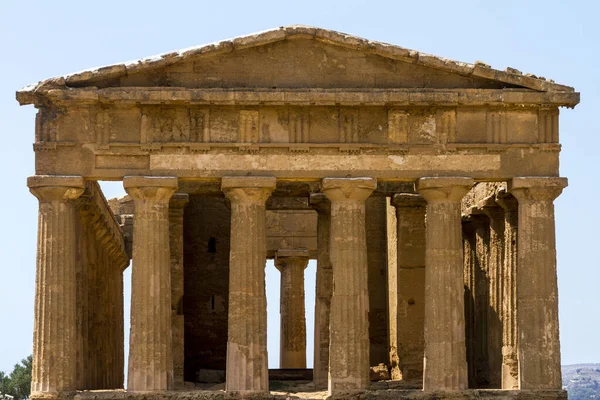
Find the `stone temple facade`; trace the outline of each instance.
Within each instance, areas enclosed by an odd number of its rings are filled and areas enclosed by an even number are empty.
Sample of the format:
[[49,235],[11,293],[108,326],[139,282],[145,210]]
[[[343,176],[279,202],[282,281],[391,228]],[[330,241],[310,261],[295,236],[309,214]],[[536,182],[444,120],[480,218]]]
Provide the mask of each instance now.
[[[580,95],[572,88],[510,68],[500,72],[483,63],[466,64],[322,29],[293,25],[126,64],[113,65],[40,82],[17,92],[17,100],[38,108],[35,131],[36,174],[26,182],[39,203],[32,398],[122,399],[127,398],[269,398],[269,373],[267,359],[265,264],[270,257],[281,274],[281,369],[272,374],[312,376],[313,382],[288,397],[462,399],[475,398],[566,399],[561,384],[554,214],[553,201],[568,183],[559,173],[558,107],[575,107]],[[317,259],[315,331],[306,333],[303,276],[309,259]],[[123,271],[132,263],[131,329],[126,384],[124,380]],[[97,180],[122,181],[128,197],[106,201]],[[306,372],[306,336],[315,337],[314,369]]]

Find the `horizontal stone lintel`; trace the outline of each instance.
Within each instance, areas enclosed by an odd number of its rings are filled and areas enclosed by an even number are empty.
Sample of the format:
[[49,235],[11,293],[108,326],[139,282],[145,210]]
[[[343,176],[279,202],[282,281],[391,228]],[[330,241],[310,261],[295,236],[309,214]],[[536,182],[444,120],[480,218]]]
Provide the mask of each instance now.
[[[413,152],[432,151],[437,153],[467,150],[481,150],[495,153],[499,153],[508,149],[525,148],[537,149],[545,151],[560,151],[562,145],[555,143],[510,143],[502,144],[480,143],[450,143],[441,145],[429,144],[407,144],[397,145],[362,143],[304,143],[300,144],[290,143],[222,143],[170,142],[146,144],[121,142],[115,142],[105,145],[85,145],[93,149],[95,154],[102,155],[111,155],[115,154],[124,155],[157,154],[170,149],[185,149],[193,153],[212,153],[222,151],[236,151],[242,153],[257,153],[263,150],[278,150],[289,151],[293,153],[308,153],[312,151],[321,149],[328,150],[336,150],[341,153],[382,152],[397,153],[401,154]],[[40,152],[56,150],[60,147],[76,147],[77,143],[68,141],[34,142],[34,150]]]
[[200,89],[184,88],[180,87],[156,88],[127,87],[98,89],[94,87],[77,89],[71,88],[50,89],[36,94],[56,103],[107,104],[175,104],[198,105],[298,105],[395,106],[455,106],[459,105],[476,106],[500,105],[539,106],[560,106],[573,107],[579,103],[581,95],[577,92],[541,92],[524,89],[358,89]]

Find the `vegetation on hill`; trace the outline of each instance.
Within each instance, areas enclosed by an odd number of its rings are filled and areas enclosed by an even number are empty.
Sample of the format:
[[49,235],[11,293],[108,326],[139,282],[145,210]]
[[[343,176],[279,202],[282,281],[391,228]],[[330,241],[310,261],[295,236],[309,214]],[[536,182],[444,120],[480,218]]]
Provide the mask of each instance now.
[[563,382],[563,388],[567,390],[569,400],[600,400],[600,364],[575,364],[562,366]]
[[30,391],[32,371],[32,356],[30,355],[14,366],[13,371],[8,375],[1,371],[0,372],[0,394],[7,394],[13,396],[15,400],[21,400],[26,399],[30,396]]

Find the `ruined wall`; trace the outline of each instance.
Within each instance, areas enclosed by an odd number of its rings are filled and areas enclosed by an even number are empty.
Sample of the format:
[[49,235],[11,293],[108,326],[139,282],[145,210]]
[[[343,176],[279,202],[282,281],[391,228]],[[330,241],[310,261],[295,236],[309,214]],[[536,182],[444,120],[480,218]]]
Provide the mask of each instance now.
[[224,198],[198,195],[190,195],[189,202],[184,211],[184,286],[183,309],[185,320],[185,350],[184,377],[186,381],[196,382],[198,373],[201,369],[225,370],[226,357],[228,304],[230,233],[230,211]]

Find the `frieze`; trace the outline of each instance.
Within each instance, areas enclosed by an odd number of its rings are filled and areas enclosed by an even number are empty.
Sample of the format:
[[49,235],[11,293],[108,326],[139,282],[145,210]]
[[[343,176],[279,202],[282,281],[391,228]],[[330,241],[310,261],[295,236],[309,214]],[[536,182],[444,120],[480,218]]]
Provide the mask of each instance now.
[[76,108],[66,113],[45,111],[38,117],[35,151],[51,151],[55,149],[54,142],[73,145],[91,145],[96,152],[123,145],[138,145],[146,152],[162,152],[166,146],[188,147],[190,152],[204,153],[223,145],[242,145],[239,152],[256,153],[255,144],[289,145],[311,145],[288,148],[293,152],[308,152],[317,144],[342,145],[339,151],[352,153],[358,151],[348,145],[396,147],[392,152],[403,152],[398,147],[414,145],[429,146],[457,143],[464,144],[558,143],[558,112],[556,108],[530,109],[440,107],[418,107],[388,108],[381,106],[350,107],[332,106],[234,108],[182,106],[174,107],[141,105],[137,107],[97,108]]

